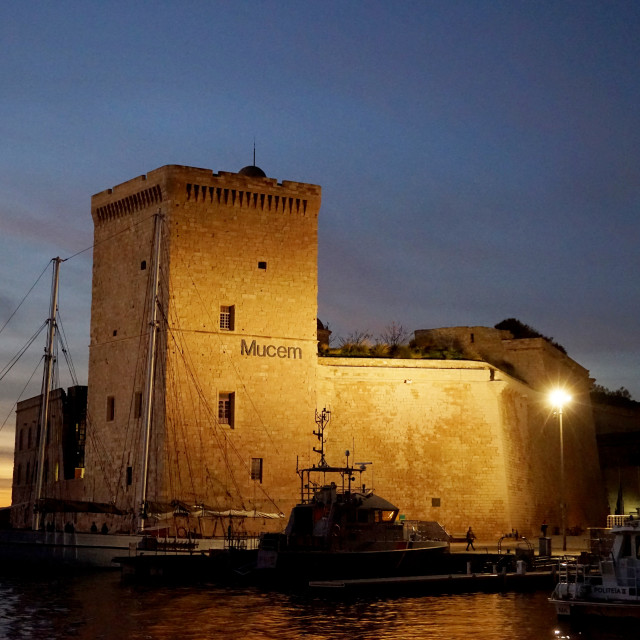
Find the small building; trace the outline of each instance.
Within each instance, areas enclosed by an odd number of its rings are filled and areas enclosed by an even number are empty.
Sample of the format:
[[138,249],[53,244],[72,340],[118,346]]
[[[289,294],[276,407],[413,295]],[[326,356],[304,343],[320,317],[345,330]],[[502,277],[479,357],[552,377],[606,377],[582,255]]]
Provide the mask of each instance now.
[[[78,500],[82,498],[84,487],[82,480],[84,473],[84,453],[86,441],[87,386],[73,386],[66,390],[54,389],[50,395],[43,475],[43,497],[62,500]],[[37,485],[40,413],[42,406],[42,396],[37,396],[18,403],[16,411],[16,425],[12,495],[11,525],[16,528],[31,528]]]

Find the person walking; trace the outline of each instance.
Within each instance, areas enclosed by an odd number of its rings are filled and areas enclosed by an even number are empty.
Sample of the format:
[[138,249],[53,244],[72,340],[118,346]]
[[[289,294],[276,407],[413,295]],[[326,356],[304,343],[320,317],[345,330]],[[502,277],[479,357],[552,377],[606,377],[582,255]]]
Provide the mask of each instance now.
[[473,542],[476,537],[472,530],[471,526],[470,525],[466,534],[466,540],[467,544],[466,551],[468,551],[470,546],[472,550],[476,550],[475,549]]

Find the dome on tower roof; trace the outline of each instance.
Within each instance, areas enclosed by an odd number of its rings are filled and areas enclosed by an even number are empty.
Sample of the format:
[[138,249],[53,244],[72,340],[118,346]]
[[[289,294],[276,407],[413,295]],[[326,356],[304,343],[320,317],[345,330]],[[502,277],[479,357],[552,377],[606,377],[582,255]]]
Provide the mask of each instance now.
[[247,177],[267,177],[264,171],[258,167],[254,165],[248,165],[241,169],[238,173]]

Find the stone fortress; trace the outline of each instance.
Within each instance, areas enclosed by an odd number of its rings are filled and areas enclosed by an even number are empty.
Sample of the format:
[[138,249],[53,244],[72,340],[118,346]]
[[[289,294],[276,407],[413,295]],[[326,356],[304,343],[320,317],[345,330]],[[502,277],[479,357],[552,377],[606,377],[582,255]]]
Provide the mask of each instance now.
[[[314,412],[326,408],[332,412],[327,434],[327,460],[341,466],[349,449],[352,461],[372,463],[362,478],[383,497],[398,505],[406,520],[437,520],[453,534],[472,526],[480,537],[497,537],[516,528],[523,535],[536,536],[544,519],[552,530],[560,525],[558,424],[547,398],[552,386],[563,385],[574,398],[565,411],[565,450],[567,521],[569,527],[603,526],[608,502],[602,485],[587,371],[543,338],[515,339],[509,332],[480,326],[415,331],[417,345],[455,343],[463,350],[466,360],[402,359],[318,355],[317,284],[319,186],[270,178],[255,165],[234,174],[169,164],[93,196],[94,246],[90,352],[86,427],[67,430],[77,447],[64,446],[62,434],[53,438],[46,451],[49,468],[63,468],[67,456],[65,475],[49,472],[46,483],[48,495],[109,503],[136,511],[142,472],[142,434],[152,278],[158,259],[157,350],[148,479],[148,500],[287,513],[300,496],[296,467],[317,463]],[[25,472],[33,454],[23,433],[33,425],[33,403],[18,408],[13,503],[28,504],[30,488]]]

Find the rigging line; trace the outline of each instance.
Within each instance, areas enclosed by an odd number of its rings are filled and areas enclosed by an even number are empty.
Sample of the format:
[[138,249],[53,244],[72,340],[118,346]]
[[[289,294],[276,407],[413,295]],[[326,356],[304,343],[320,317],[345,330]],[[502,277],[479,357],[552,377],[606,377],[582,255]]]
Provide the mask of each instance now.
[[68,347],[68,343],[62,322],[62,318],[59,310],[58,309],[57,318],[57,324],[59,331],[57,334],[60,341],[62,351],[66,361],[73,384],[77,386],[79,383]]
[[[189,403],[180,403],[179,398],[175,396],[175,403],[177,407],[184,406],[189,406],[197,410],[198,405],[193,396],[194,391],[192,385],[188,384],[183,376],[184,372],[184,367],[179,367],[177,360],[172,368],[174,396],[177,395],[178,389],[187,389],[189,396]],[[198,493],[195,480],[195,475],[193,467],[195,463],[191,456],[187,455],[186,462],[189,472],[187,478],[190,482],[190,488],[196,502],[198,501]],[[201,444],[198,468],[204,467],[205,471],[209,471],[206,461],[202,455],[204,449],[202,441],[202,430],[198,429]],[[183,416],[180,423],[182,426],[182,437],[185,443],[185,451],[189,442],[185,425],[186,421]],[[200,423],[194,414],[193,419],[196,425]],[[205,501],[203,497],[201,501]],[[181,482],[180,473],[179,478]]]
[[52,260],[49,260],[47,264],[34,283],[25,295],[16,308],[4,324],[0,329],[0,334],[2,332],[20,308],[35,287],[38,283],[46,271],[47,271]]
[[[261,426],[269,439],[275,450],[279,454],[280,452],[264,422],[260,413],[252,397],[247,388],[246,384],[235,363],[231,357],[229,360],[237,378],[256,415]],[[209,308],[204,303],[194,280],[190,275],[192,283],[202,307],[205,311],[212,326],[216,326],[209,314]],[[219,344],[221,344],[219,333],[213,334],[218,341]]]
[[28,341],[19,351],[0,372],[0,381],[5,377],[29,348],[47,325],[49,321],[45,321],[36,332]]
[[[148,357],[148,330],[145,331],[149,314],[149,304],[156,304],[156,299],[150,302],[152,285],[152,270],[148,270],[144,292],[143,311],[140,315],[140,329],[137,336],[130,336],[138,339],[131,400],[135,402],[136,388],[142,388],[142,381],[144,377],[144,366]],[[143,421],[136,418],[132,421],[130,413],[126,423],[124,434],[124,443],[119,468],[119,477],[124,478],[124,471],[127,466],[136,467],[140,462],[140,443],[141,437],[140,428]],[[154,236],[152,232],[147,249],[153,256]],[[119,496],[121,486],[123,493],[125,490],[123,484],[119,482],[117,495]],[[155,214],[142,220],[147,221],[155,218]],[[164,218],[159,221],[164,226]],[[166,235],[163,228],[162,238]],[[131,457],[131,450],[133,450],[133,461]]]
[[110,236],[107,237],[81,250],[62,260],[64,262],[68,261],[80,255],[85,252],[90,250],[128,231],[134,227],[139,225],[146,221],[149,217],[153,217],[155,213],[149,216],[131,224]]
[[[193,397],[195,385],[188,384],[187,380],[183,377],[183,373],[186,374],[187,365],[183,357],[182,361],[183,367],[179,367],[180,361],[177,359],[173,360],[174,364],[169,370],[171,372],[172,380],[171,388],[173,389],[172,399],[174,403],[175,410],[170,415],[177,415],[181,407],[189,406],[197,410],[197,389],[195,398]],[[195,501],[198,502],[193,464],[192,455],[187,455],[185,461],[188,468],[188,477],[191,481],[189,485]],[[182,425],[181,433],[186,451],[189,443],[185,426],[186,418],[182,410],[180,418],[177,422]],[[205,449],[202,445],[202,430],[198,429],[201,444],[200,453],[200,466],[204,466],[208,476],[209,470],[206,459],[202,460],[202,453]],[[178,389],[186,389],[189,396],[189,402],[185,403],[183,398],[178,398]],[[179,486],[183,486],[182,479],[182,475],[180,467],[176,463],[176,470]],[[174,442],[176,442],[175,449],[178,452],[177,443],[177,437],[178,427],[173,425]],[[199,420],[192,414],[192,418],[199,424]],[[176,343],[176,337],[171,333],[173,342]],[[178,346],[179,353],[182,349]],[[164,325],[169,326],[168,321]],[[169,304],[173,307],[170,299]],[[204,497],[201,501],[205,501]]]
[[[86,418],[87,425],[86,434],[87,441],[90,441],[96,452],[97,465],[102,472],[105,484],[109,490],[112,490],[111,478],[112,474],[111,469],[113,466],[111,457],[107,448],[103,443],[99,436],[95,433],[95,429],[91,428],[93,425],[93,418],[87,409]],[[105,461],[109,463],[109,473],[107,473]]]
[[[169,329],[170,333],[178,352],[181,356],[185,365],[185,370],[192,383],[193,387],[205,410],[209,418],[209,422],[217,427],[212,427],[213,434],[220,452],[225,450],[225,444],[229,443],[241,462],[246,465],[243,458],[231,442],[225,433],[221,431],[215,414],[210,407],[203,391],[197,381],[184,353],[184,349],[179,345],[173,332]],[[224,464],[230,476],[238,496],[242,501],[242,493],[234,475],[233,470],[225,454],[222,454]]]
[[[183,349],[178,342],[174,333],[171,329],[167,322],[166,324],[170,335],[176,346],[177,351],[181,356],[185,364],[185,368],[188,375],[191,380],[199,398],[210,417],[210,421],[212,425],[217,425],[218,428],[212,427],[212,431],[218,445],[219,450],[223,451],[223,441],[229,444],[240,461],[248,471],[249,468],[244,459],[233,443],[220,429],[217,418],[210,407],[203,391],[195,377],[193,370],[189,365]],[[238,496],[242,499],[242,493],[236,479],[228,459],[223,455],[224,464],[229,473]],[[161,312],[164,318],[164,311]]]
[[44,359],[44,355],[42,355],[31,375],[24,386],[17,399],[9,411],[5,419],[0,427],[0,431],[3,429],[17,405],[20,401],[25,391],[31,382],[36,372],[40,369],[41,363]]
[[[104,485],[109,492],[110,499],[114,494],[112,475],[107,470],[106,465],[103,461],[108,457],[108,451],[98,436],[91,430],[87,429],[87,443],[93,446],[98,467],[102,473]],[[89,417],[87,417],[88,423],[89,421]]]
[[186,388],[188,393],[191,389],[183,383],[177,366],[171,366],[165,361],[165,378],[170,380],[169,386],[172,390],[171,397],[167,396],[167,404],[172,403],[173,409],[169,414],[178,417],[173,425],[167,424],[173,438],[173,448],[176,458],[174,465],[168,460],[170,470],[175,469],[176,478],[175,482],[176,486],[172,493],[176,497],[190,493],[195,497],[195,479],[191,455],[185,455],[184,462],[187,468],[186,481],[183,480],[182,466],[179,461],[180,451],[179,445],[182,444],[185,454],[189,449],[190,441],[187,434],[186,417],[181,409],[185,404],[179,401],[180,391]]
[[[212,425],[212,430],[221,451],[220,440],[220,435],[221,429],[217,419],[212,411],[200,386],[195,378],[194,374],[188,364],[183,350],[178,343],[174,334],[168,322],[167,321],[166,326],[176,346],[178,353],[182,356],[188,374],[191,379],[204,407],[214,419],[210,421]],[[250,467],[231,439],[223,432],[222,433],[225,443],[229,445],[246,471],[250,471]],[[232,468],[225,455],[224,462],[239,497],[244,502],[241,491]],[[276,509],[280,510],[280,508],[262,486],[254,482],[254,484],[264,496]]]

